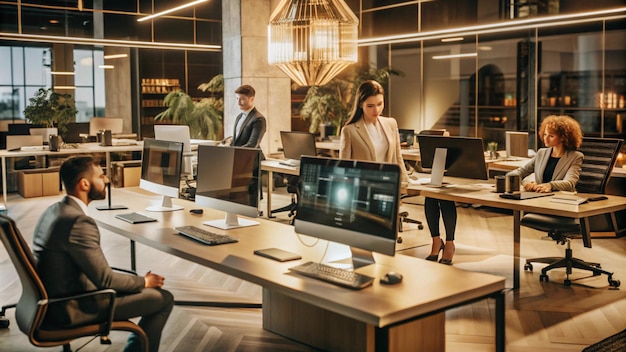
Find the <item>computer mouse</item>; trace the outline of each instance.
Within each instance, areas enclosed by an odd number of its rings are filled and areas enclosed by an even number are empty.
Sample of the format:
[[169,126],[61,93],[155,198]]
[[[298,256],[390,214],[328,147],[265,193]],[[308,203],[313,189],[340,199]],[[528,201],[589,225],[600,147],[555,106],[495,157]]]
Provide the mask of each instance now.
[[384,284],[396,284],[401,282],[403,278],[402,274],[395,272],[389,272],[382,277],[380,278],[380,282]]
[[191,208],[190,213],[195,214],[203,214],[203,209],[192,209]]

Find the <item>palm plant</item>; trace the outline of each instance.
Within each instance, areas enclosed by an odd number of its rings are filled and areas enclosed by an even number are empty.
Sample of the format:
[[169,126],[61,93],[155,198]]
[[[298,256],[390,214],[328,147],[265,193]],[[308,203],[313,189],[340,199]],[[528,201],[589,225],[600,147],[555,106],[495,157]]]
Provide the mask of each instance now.
[[190,96],[180,89],[172,92],[168,93],[163,102],[167,109],[155,116],[155,120],[169,120],[176,124],[189,125],[191,139],[204,139],[217,140],[222,139],[223,133],[223,97],[219,96],[223,93],[223,75],[216,75],[210,82],[199,85],[198,89],[211,92],[212,96],[201,100],[195,103]]
[[351,111],[357,90],[360,84],[367,80],[375,80],[384,85],[386,85],[391,75],[400,76],[404,75],[401,71],[391,68],[374,69],[374,68],[359,72],[359,66],[353,66],[347,72],[333,79],[324,86],[314,86],[310,87],[302,103],[300,113],[301,118],[310,120],[309,132],[314,133],[318,132],[319,126],[329,124],[333,126],[336,134],[339,134],[340,129],[346,121]]

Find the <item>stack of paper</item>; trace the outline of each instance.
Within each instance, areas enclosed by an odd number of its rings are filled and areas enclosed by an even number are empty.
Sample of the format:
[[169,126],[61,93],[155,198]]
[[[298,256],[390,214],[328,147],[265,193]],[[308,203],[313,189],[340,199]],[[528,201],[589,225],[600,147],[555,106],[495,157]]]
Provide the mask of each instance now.
[[567,204],[578,205],[587,202],[588,199],[585,197],[581,197],[573,195],[555,195],[549,200],[552,202],[563,203]]

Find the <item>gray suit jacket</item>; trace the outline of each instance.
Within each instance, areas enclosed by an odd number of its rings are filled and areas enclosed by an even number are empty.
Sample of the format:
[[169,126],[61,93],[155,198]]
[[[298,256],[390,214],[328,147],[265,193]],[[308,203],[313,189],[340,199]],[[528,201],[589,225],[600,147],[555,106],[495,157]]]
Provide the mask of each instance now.
[[564,155],[559,159],[554,171],[552,180],[543,180],[543,174],[548,162],[550,156],[552,152],[552,148],[540,148],[536,154],[526,165],[508,173],[507,175],[518,175],[523,179],[534,173],[534,182],[538,184],[545,183],[550,183],[553,190],[568,191],[574,191],[579,177],[584,156],[581,152],[575,151],[566,151]]
[[[375,161],[376,157],[373,143],[366,128],[364,119],[361,119],[356,122],[345,126],[341,129],[339,156],[342,159],[348,159],[368,161]],[[401,152],[401,144],[396,119],[388,117],[377,117],[380,123],[389,146],[385,158],[384,162],[398,164],[402,170],[401,181],[408,181],[408,177]]]
[[[85,214],[75,200],[65,196],[63,200],[50,206],[41,216],[35,228],[33,243],[33,250],[37,263],[37,270],[50,296],[55,297],[71,295],[100,289],[111,288],[116,290],[118,294],[140,292],[144,287],[145,283],[143,277],[114,272],[108,264],[100,246],[100,235],[95,220]],[[94,300],[84,301],[72,301],[61,306],[52,307],[47,315],[47,323],[54,324],[71,325],[84,323],[98,316],[101,312],[102,304]]]

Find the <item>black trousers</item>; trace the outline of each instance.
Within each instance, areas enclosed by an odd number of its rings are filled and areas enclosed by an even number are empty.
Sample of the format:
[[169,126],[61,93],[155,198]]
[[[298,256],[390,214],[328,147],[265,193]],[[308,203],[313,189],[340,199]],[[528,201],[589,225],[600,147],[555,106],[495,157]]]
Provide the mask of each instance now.
[[455,231],[457,220],[457,216],[456,205],[454,201],[449,201],[426,197],[424,205],[426,220],[432,237],[440,236],[440,214],[443,221],[446,233],[446,241],[453,241],[455,238]]

